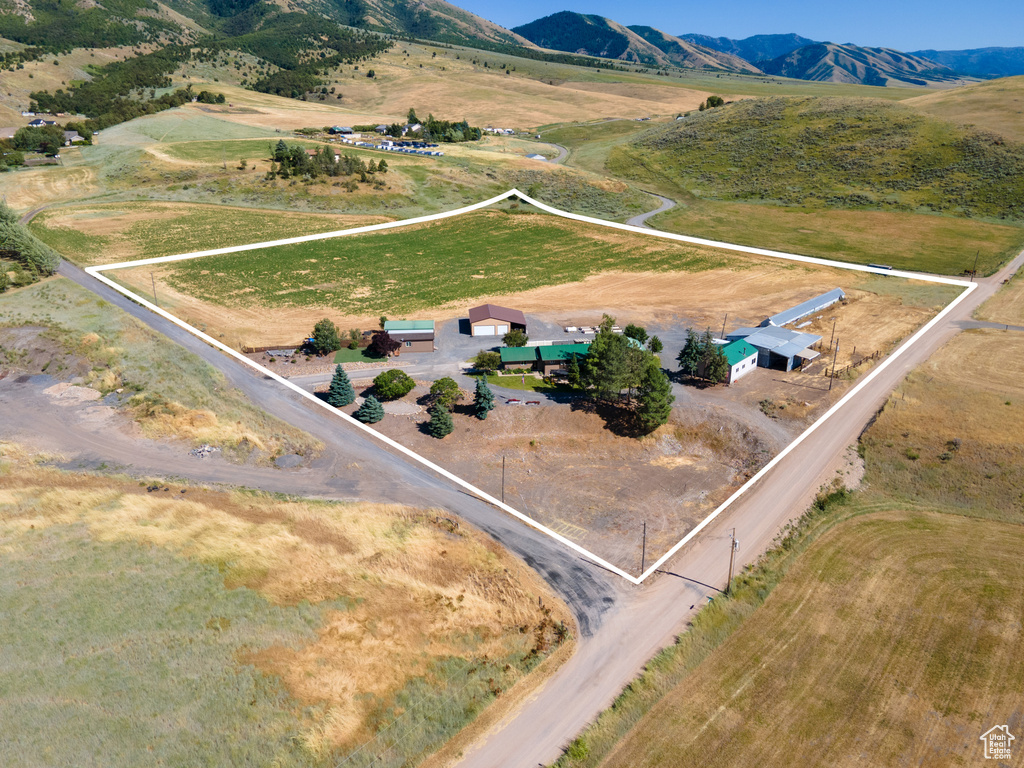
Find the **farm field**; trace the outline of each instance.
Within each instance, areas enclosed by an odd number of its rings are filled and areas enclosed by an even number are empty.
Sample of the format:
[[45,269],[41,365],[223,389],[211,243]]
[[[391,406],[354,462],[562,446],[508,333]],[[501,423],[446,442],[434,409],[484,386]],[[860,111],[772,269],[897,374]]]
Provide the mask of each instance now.
[[1024,334],[987,329],[964,331],[909,376],[899,390],[894,393],[862,440],[869,476],[882,482],[889,497],[917,508],[924,507],[1023,524],[1021,499],[1024,488],[1024,449],[1019,441],[1024,419]]
[[310,234],[333,231],[382,222],[389,219],[380,216],[324,215],[210,205],[151,202],[127,202],[75,206],[46,210],[37,215],[29,225],[34,234],[77,264],[83,266],[178,254],[290,237],[299,232]]
[[2,445],[4,488],[0,493],[3,626],[5,697],[0,703],[0,751],[11,764],[88,764],[101,757],[106,766],[217,761],[332,766],[369,739],[378,739],[348,762],[352,765],[415,763],[431,753],[557,648],[568,613],[535,574],[487,538],[463,526],[456,531],[437,523],[434,512],[394,506],[281,500],[257,494],[216,492],[177,484],[153,494],[143,484],[44,469],[15,445]]
[[[231,344],[251,346],[292,343],[325,314],[344,327],[376,327],[378,316],[424,315],[437,321],[462,315],[468,302],[513,303],[525,312],[556,313],[554,318],[566,325],[579,324],[581,313],[590,313],[599,323],[602,312],[627,312],[636,323],[669,316],[682,317],[698,327],[718,326],[727,311],[733,325],[756,324],[779,309],[835,287],[860,288],[875,294],[872,324],[891,319],[896,325],[875,341],[887,345],[924,321],[923,316],[955,297],[955,289],[915,286],[905,281],[880,281],[841,271],[736,254],[583,224],[544,214],[525,213],[503,207],[409,228],[110,272],[142,295],[150,295],[153,276],[162,302],[184,318],[219,333]],[[850,329],[866,339],[872,328]],[[272,327],[264,321],[268,310],[276,320]]]
[[[734,581],[734,595],[702,611],[677,645],[655,658],[610,709],[570,747],[557,764],[561,768],[657,764],[669,748],[684,761],[692,753],[716,766],[755,762],[771,766],[840,764],[853,751],[873,765],[904,765],[907,758],[927,764],[972,762],[988,718],[1012,721],[1021,714],[1014,687],[1021,674],[1021,633],[1006,623],[1019,613],[1021,560],[1015,553],[1024,542],[1020,497],[1024,482],[1019,442],[1024,386],[1018,359],[1024,350],[1019,334],[990,330],[962,332],[906,378],[862,437],[860,451],[865,461],[863,486],[851,493],[828,488],[787,539]],[[774,714],[770,722],[759,715],[767,706]]]
[[1024,325],[1024,277],[1019,270],[1002,289],[976,311],[975,316],[979,319],[1013,325]]
[[563,759],[560,765],[643,766],[697,763],[718,767],[754,763],[767,766],[850,764],[851,756],[878,766],[903,766],[908,759],[928,765],[980,761],[983,747],[977,738],[995,723],[1020,717],[1017,682],[1024,673],[1024,639],[1015,621],[1024,606],[1018,584],[1024,573],[1019,551],[1024,544],[1024,527],[932,513],[883,510],[842,523],[823,535],[802,554],[761,608],[687,677],[653,706],[601,760]]
[[305,457],[315,456],[322,445],[306,433],[272,417],[254,406],[242,393],[228,386],[222,374],[178,345],[163,338],[138,321],[65,278],[57,277],[5,294],[0,302],[0,359],[6,371],[29,375],[44,374],[55,378],[55,383],[81,377],[81,387],[94,389],[97,397],[111,395],[139,425],[144,435],[156,438],[181,438],[195,445],[213,443],[238,462],[269,463],[276,455],[296,453]]
[[954,275],[972,268],[977,256],[979,274],[989,273],[1024,249],[1024,228],[960,218],[889,211],[861,211],[789,208],[778,206],[719,201],[693,200],[652,218],[651,224],[664,230],[688,235],[854,263],[884,263],[899,269]]

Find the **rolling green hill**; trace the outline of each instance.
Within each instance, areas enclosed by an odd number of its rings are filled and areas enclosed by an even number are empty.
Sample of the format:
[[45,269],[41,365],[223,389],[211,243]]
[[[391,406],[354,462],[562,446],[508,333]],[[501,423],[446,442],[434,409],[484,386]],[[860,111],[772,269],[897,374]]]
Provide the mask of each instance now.
[[942,121],[897,104],[882,101],[811,97],[746,100],[692,115],[676,123],[653,129],[611,152],[607,165],[614,173],[701,198],[764,202],[813,208],[889,209],[1024,222],[1024,146],[997,136]]

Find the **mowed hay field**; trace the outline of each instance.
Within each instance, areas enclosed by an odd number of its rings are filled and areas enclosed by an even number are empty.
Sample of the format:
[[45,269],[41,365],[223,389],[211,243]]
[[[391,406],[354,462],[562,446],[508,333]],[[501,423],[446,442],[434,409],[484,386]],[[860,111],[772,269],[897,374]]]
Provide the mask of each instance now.
[[1024,609],[1024,595],[1018,587],[1024,578],[1024,527],[929,513],[880,512],[846,522],[821,537],[801,557],[763,605],[695,671],[648,712],[600,765],[635,768],[674,765],[731,766],[970,765],[982,762],[981,734],[997,723],[1021,723],[1024,713],[1018,685],[1024,676],[1024,637],[1019,618]]
[[536,575],[482,534],[437,520],[437,513],[394,506],[283,501],[255,494],[214,492],[192,487],[138,484],[42,469],[17,446],[1,445],[0,558],[4,696],[0,698],[0,758],[6,765],[332,765],[379,732],[382,736],[348,763],[367,766],[388,746],[384,765],[417,764],[557,648],[568,616]]
[[995,330],[964,331],[915,371],[891,397],[862,440],[869,480],[884,487],[887,495],[910,503],[1024,524],[1024,400],[1024,334]]
[[30,227],[33,232],[67,258],[80,265],[108,264],[140,258],[151,258],[292,237],[298,234],[312,234],[334,231],[388,221],[386,217],[376,216],[311,214],[210,205],[148,202],[86,205],[43,211],[32,220]]
[[979,272],[990,272],[1024,248],[1024,228],[967,219],[888,211],[860,211],[788,208],[770,205],[694,200],[655,217],[652,222],[658,228],[686,235],[855,263],[883,263],[900,269],[947,274],[958,274],[973,267],[977,256]]

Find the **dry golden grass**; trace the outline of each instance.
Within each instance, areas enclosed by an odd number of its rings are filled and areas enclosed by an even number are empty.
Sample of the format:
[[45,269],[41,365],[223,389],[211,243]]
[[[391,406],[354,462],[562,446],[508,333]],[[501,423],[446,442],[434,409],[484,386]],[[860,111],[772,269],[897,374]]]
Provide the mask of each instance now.
[[[44,204],[74,200],[93,194],[99,190],[94,169],[82,166],[70,168],[42,167],[0,174],[0,195],[5,196],[13,209],[24,212]],[[65,150],[71,155],[79,155],[80,149]]]
[[903,103],[929,114],[963,124],[973,125],[980,129],[996,132],[1014,141],[1024,141],[1024,75],[980,83],[954,89],[941,91],[905,100]]
[[[570,619],[564,608],[535,575],[488,538],[464,526],[454,531],[445,521],[434,522],[442,510],[421,511],[392,505],[316,503],[178,487],[149,494],[143,487],[98,477],[69,475],[33,466],[33,458],[17,446],[0,445],[5,464],[0,492],[1,527],[14,531],[84,523],[97,541],[130,541],[156,546],[220,568],[228,588],[247,587],[282,605],[345,599],[348,609],[329,612],[313,643],[301,648],[273,647],[252,653],[247,660],[266,672],[280,676],[290,693],[304,703],[324,705],[323,714],[305,735],[313,753],[361,741],[369,735],[368,717],[374,695],[381,701],[444,658],[498,658],[527,651],[536,627]],[[547,615],[538,606],[538,595],[554,611]]]
[[1024,636],[1018,624],[1024,601],[1019,585],[1024,576],[1024,527],[928,513],[882,512],[848,521],[827,533],[805,552],[760,609],[684,681],[646,714],[602,765],[631,767],[675,765],[735,766],[957,765],[981,762],[980,735],[995,724],[1020,718],[1019,680],[1024,676]]
[[[87,66],[102,66],[111,62],[123,60],[135,46],[120,48],[76,49],[67,54],[45,56],[38,60],[24,63],[24,68],[11,71],[0,71],[0,90],[5,96],[0,102],[0,124],[7,126],[24,126],[33,118],[22,117],[20,112],[29,108],[31,92],[44,90],[53,92],[58,89],[66,89],[71,81],[88,79]],[[56,59],[58,66],[52,64]]]
[[1013,278],[975,312],[975,316],[979,319],[1013,325],[1024,325],[1024,277],[1019,272]]
[[1013,331],[975,330],[960,334],[906,379],[862,439],[870,482],[884,486],[891,495],[959,512],[1022,523],[1021,493],[1024,488],[1024,447],[1019,436],[1024,432],[1024,336]]

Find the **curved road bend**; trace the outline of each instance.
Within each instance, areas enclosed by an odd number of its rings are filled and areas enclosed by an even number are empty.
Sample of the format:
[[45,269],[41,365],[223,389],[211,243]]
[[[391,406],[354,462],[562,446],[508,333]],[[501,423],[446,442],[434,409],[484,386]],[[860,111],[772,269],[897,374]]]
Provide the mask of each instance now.
[[[309,490],[297,489],[287,470],[259,470],[263,478],[254,477],[253,468],[224,466],[219,477],[205,477],[204,482],[223,482],[307,495],[315,489],[328,496],[446,508],[487,533],[535,569],[572,609],[578,624],[581,641],[598,631],[608,613],[614,613],[628,585],[616,576],[587,561],[551,539],[471,495],[450,485],[446,480],[339,421],[328,419],[299,397],[205,343],[174,324],[142,307],[64,260],[57,272],[120,308],[174,342],[191,351],[223,373],[230,384],[245,393],[256,406],[323,441],[328,457],[322,470],[299,470],[319,477],[310,478]],[[209,473],[197,459],[197,472]]]
[[824,426],[816,431],[665,566],[658,576],[633,592],[618,611],[608,617],[598,634],[581,642],[575,655],[534,695],[466,750],[459,768],[525,768],[552,763],[571,740],[605,708],[658,650],[671,644],[707,596],[717,594],[727,579],[730,529],[734,528],[741,547],[737,570],[767,549],[782,526],[803,514],[820,486],[834,477],[846,448],[854,443],[887,398],[911,370],[921,364],[960,330],[959,324],[970,319],[973,311],[996,292],[1002,279],[1024,264],[1023,252],[995,276],[977,281],[980,287],[867,386]]
[[656,209],[630,218],[626,223],[633,226],[652,228],[646,223],[648,219],[656,215],[671,209],[676,205],[675,201],[654,193],[648,192],[645,193],[660,200],[660,206]]

